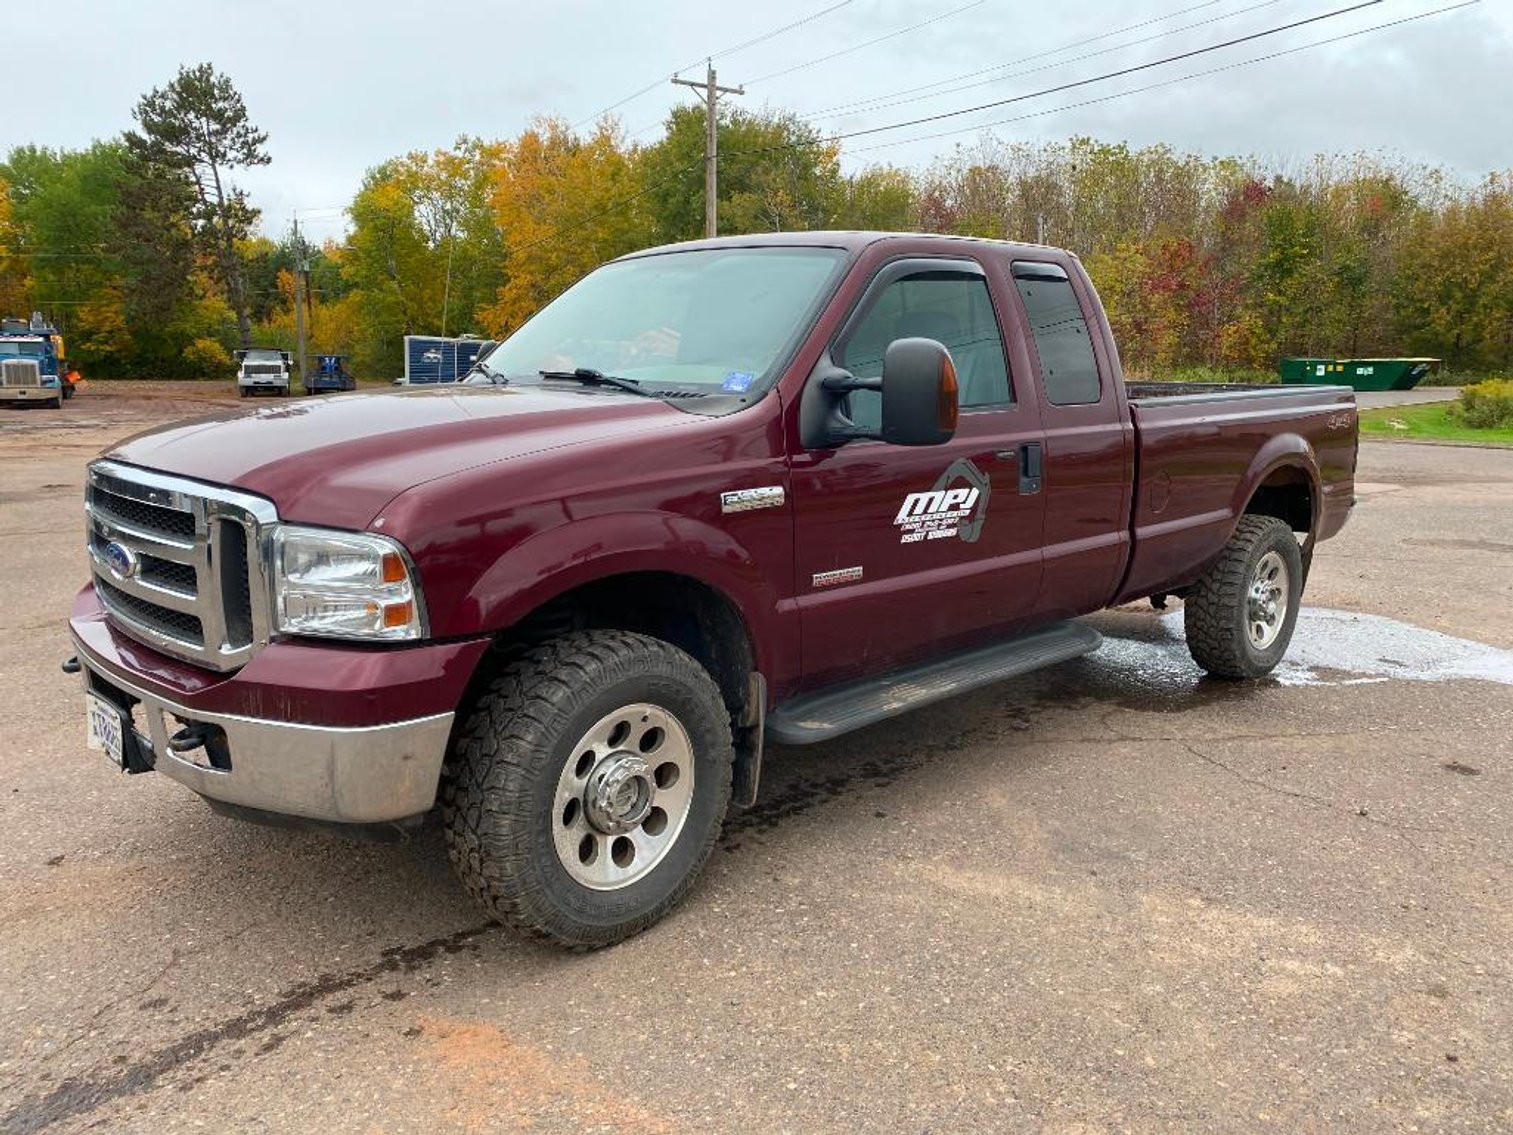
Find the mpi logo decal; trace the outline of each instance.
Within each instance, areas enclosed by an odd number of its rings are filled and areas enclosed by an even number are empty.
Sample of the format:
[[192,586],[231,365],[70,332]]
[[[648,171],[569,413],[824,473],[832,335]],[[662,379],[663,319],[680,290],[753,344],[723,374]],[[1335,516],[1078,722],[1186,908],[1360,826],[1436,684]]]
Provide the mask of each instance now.
[[952,464],[938,479],[931,490],[907,494],[892,523],[901,531],[900,543],[904,544],[955,537],[969,544],[979,538],[986,519],[991,485],[988,477],[969,460],[961,459]]

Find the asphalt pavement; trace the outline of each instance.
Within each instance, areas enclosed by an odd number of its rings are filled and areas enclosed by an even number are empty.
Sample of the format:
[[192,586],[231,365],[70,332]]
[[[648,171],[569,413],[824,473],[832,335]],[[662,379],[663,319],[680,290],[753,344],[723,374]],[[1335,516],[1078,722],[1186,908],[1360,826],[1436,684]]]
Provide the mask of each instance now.
[[0,1132],[691,1132],[1506,1132],[1513,1129],[1513,695],[1504,670],[1513,642],[1513,451],[1363,443],[1357,516],[1318,556],[1295,661],[1278,679],[1242,686],[1201,680],[1181,650],[1180,619],[1132,608],[1095,617],[1110,642],[1099,654],[808,749],[771,751],[758,806],[734,816],[699,888],[667,921],[621,947],[580,957],[517,942],[471,908],[433,831],[402,847],[355,843],[224,820],[164,777],[122,777],[85,748],[80,681],[62,674],[67,607],[85,574],[80,503],[83,463],[110,439],[194,406],[86,394],[62,411],[0,412],[0,687],[0,1067]]
[[1460,387],[1420,387],[1404,391],[1356,391],[1356,400],[1359,408],[1368,409],[1448,401],[1452,401],[1460,395]]

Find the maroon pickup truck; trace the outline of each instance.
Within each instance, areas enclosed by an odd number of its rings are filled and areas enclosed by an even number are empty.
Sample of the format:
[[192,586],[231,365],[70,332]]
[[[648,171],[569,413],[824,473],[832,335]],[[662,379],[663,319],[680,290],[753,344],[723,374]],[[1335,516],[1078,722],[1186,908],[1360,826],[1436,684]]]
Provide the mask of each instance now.
[[764,742],[817,742],[968,689],[1096,650],[1099,635],[1073,618],[1133,599],[1181,597],[1192,655],[1211,674],[1240,679],[1268,673],[1287,648],[1314,546],[1339,531],[1352,506],[1357,414],[1349,389],[1127,384],[1096,292],[1075,255],[1045,247],[934,236],[815,232],[732,238],[651,249],[598,268],[498,346],[463,383],[231,412],[127,439],[87,469],[87,534],[92,580],[78,595],[70,626],[86,681],[89,739],[128,772],[162,771],[227,813],[268,821],[401,829],[439,808],[450,856],[468,890],[501,922],[577,949],[609,944],[650,925],[686,893],[715,842],[727,807],[754,801]]

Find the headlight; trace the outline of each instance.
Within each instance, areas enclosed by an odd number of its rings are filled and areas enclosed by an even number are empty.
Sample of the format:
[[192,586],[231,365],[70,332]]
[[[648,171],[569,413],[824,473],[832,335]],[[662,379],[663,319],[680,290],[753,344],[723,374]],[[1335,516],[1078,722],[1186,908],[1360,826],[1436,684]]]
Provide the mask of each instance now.
[[425,635],[421,597],[404,552],[399,543],[382,536],[281,525],[273,536],[273,571],[275,622],[279,632],[315,636],[380,640],[417,640]]

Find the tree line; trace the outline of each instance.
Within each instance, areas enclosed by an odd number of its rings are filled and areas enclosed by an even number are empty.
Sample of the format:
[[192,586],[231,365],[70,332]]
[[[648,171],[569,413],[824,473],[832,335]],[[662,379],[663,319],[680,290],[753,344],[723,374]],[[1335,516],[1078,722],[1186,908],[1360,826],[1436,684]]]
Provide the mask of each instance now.
[[[67,331],[72,356],[96,376],[189,377],[229,374],[232,349],[252,343],[293,347],[297,264],[307,264],[306,312],[311,352],[349,354],[359,375],[384,378],[399,373],[403,334],[505,335],[593,266],[638,247],[702,236],[703,108],[675,108],[651,143],[635,143],[610,119],[582,134],[545,119],[509,139],[462,138],[449,147],[397,156],[368,171],[347,210],[347,234],[314,250],[259,234],[257,210],[235,184],[235,171],[268,162],[267,144],[228,78],[201,64],[141,98],[134,111],[135,129],[80,150],[17,146],[0,161],[0,313],[45,312]],[[923,170],[878,165],[846,173],[838,146],[793,114],[726,106],[719,122],[721,231],[731,233],[821,228],[915,230],[1051,243],[1079,253],[1102,293],[1130,373],[1156,375],[1191,368],[1272,371],[1280,355],[1434,355],[1460,370],[1513,370],[1513,170],[1468,185],[1442,170],[1378,155],[1321,156],[1292,168],[1076,138],[1058,143],[1007,142],[990,137],[947,153]]]

